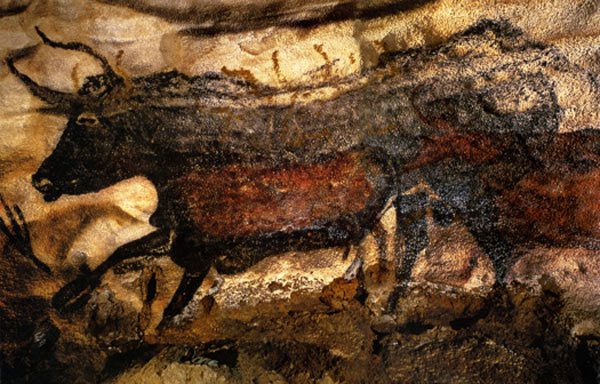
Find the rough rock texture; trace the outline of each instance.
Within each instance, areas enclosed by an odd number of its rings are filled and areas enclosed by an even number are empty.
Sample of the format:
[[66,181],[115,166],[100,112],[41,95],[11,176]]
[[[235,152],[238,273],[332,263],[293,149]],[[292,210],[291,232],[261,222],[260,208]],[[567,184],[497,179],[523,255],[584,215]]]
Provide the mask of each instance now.
[[0,210],[0,381],[46,383],[316,382],[597,383],[600,379],[600,269],[596,263],[600,244],[600,99],[599,13],[597,1],[319,1],[70,1],[0,1],[0,194],[5,202]]

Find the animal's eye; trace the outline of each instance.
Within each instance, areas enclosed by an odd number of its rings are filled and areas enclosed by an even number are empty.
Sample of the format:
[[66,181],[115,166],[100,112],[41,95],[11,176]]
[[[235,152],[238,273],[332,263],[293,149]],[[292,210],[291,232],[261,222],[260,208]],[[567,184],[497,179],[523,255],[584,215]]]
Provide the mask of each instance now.
[[93,114],[87,113],[83,113],[77,117],[76,123],[80,125],[86,125],[84,126],[94,127],[99,125],[99,121],[97,117]]

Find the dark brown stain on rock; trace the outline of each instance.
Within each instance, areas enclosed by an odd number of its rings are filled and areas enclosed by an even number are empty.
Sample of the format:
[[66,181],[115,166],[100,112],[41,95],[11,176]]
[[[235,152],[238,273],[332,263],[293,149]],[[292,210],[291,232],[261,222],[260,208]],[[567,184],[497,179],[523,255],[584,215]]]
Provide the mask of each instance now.
[[285,79],[281,73],[281,69],[279,59],[279,52],[280,51],[276,50],[272,52],[271,58],[273,65],[273,69],[279,81],[283,82],[286,80]]
[[244,68],[237,69],[229,69],[225,66],[224,65],[221,69],[221,70],[224,74],[233,77],[238,77],[248,82],[249,85],[259,84],[259,82],[256,78],[251,71]]

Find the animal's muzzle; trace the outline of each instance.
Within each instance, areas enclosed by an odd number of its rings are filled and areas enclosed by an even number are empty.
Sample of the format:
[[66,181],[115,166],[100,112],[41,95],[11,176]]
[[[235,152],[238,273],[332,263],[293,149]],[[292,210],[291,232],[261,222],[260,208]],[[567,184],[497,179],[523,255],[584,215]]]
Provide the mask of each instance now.
[[43,194],[44,200],[48,202],[57,200],[62,194],[53,184],[48,178],[43,177],[38,174],[32,175],[32,184],[37,190]]

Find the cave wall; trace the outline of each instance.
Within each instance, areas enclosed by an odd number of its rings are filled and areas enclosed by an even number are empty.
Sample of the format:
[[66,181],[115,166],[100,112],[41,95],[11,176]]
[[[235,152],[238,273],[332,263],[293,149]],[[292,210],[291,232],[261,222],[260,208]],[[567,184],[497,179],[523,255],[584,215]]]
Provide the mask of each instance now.
[[[8,382],[391,382],[598,382],[598,248],[600,232],[599,58],[597,39],[600,17],[596,1],[402,1],[296,2],[258,1],[198,2],[200,1],[0,1],[0,193],[6,203],[0,213],[5,227],[0,238],[0,374]],[[83,112],[105,118],[121,133],[107,161],[101,142],[87,141],[78,149],[93,160],[88,167],[67,156],[53,174],[89,177],[93,187],[69,190],[50,199],[32,184],[32,177],[67,135],[67,128]],[[115,249],[149,235],[169,219],[151,220],[164,210],[203,228],[192,239],[213,231],[217,244],[201,255],[168,247],[183,231],[169,231],[167,245],[106,264]],[[185,274],[183,265],[211,268],[183,309],[167,322],[163,316]],[[384,176],[394,179],[384,199],[373,207],[374,218],[358,224],[325,221],[338,213],[365,212]],[[134,157],[141,141],[132,129],[140,129],[177,153],[164,155],[157,164]],[[167,114],[181,105],[228,115],[223,124],[194,113]],[[79,295],[65,305],[57,304],[62,291]],[[119,158],[126,170],[108,171],[112,159]],[[188,166],[189,148],[205,157]],[[106,64],[123,83],[109,83]],[[70,94],[89,98],[82,104],[70,103]],[[88,284],[89,289],[81,294],[72,281]],[[187,206],[164,206],[165,201],[186,202]],[[201,129],[217,126],[208,140]],[[234,156],[220,149],[210,147],[224,143]],[[126,120],[110,120],[118,111]],[[165,187],[157,186],[173,171]]]

